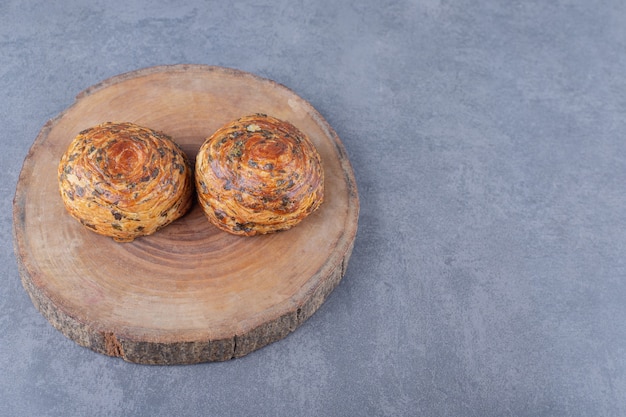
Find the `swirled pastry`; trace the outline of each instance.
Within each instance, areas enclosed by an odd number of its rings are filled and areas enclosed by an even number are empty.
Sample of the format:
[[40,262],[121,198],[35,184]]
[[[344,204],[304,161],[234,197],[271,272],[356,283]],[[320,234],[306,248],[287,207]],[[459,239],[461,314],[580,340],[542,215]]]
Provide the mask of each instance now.
[[250,236],[289,229],[297,224],[320,206],[324,196],[324,179],[320,155],[306,135],[290,123],[262,114],[256,114],[240,118],[220,128],[203,143],[196,158],[195,179],[199,202],[209,220],[219,228],[233,234]]
[[192,170],[185,154],[167,135],[132,123],[112,123],[108,122],[82,131],[74,139],[61,159],[58,169],[58,178],[61,195],[67,211],[85,226],[98,233],[112,237],[117,241],[124,242],[132,241],[137,237],[151,234],[180,217],[190,208],[193,200],[193,185]]

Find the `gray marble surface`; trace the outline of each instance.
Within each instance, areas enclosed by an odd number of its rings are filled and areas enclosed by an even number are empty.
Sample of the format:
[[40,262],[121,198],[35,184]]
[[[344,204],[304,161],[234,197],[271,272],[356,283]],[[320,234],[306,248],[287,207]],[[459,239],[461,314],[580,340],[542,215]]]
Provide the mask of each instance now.
[[[100,0],[33,1],[0,1],[0,237],[0,416],[625,416],[626,404],[626,3],[620,1],[557,0],[553,1],[386,0],[246,1],[241,2]],[[222,363],[167,367],[134,365],[81,348],[58,332],[36,311],[20,283],[12,247],[12,199],[22,162],[42,126],[72,103],[78,92],[111,76],[148,66],[177,63],[211,64],[241,69],[282,83],[310,102],[339,133],[353,165],[361,199],[359,231],[347,275],[318,312],[290,336],[240,359]]]

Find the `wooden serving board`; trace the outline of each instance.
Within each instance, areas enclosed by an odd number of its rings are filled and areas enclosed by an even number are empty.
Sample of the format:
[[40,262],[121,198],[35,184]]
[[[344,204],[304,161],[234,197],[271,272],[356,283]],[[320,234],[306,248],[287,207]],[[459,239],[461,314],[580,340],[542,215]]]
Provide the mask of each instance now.
[[[359,205],[355,177],[339,137],[311,105],[283,85],[245,72],[213,66],[177,65],[148,68],[113,77],[80,93],[73,105],[43,127],[24,161],[14,200],[14,244],[22,282],[37,309],[60,331],[75,342],[98,352],[143,364],[183,364],[226,360],[244,355],[288,335],[315,312],[344,275],[356,235]],[[86,229],[65,211],[58,189],[57,168],[61,155],[80,130],[108,121],[128,121],[168,133],[193,160],[204,139],[229,120],[259,112],[287,120],[309,135],[322,157],[326,183],[325,200],[320,209],[291,230],[258,237],[239,237],[221,231],[207,222],[197,203],[188,214],[153,235],[136,239],[130,243],[119,243]]]

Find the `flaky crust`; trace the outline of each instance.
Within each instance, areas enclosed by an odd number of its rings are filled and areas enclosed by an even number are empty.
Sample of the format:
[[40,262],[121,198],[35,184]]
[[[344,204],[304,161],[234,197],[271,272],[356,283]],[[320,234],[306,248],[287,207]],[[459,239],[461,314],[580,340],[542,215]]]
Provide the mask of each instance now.
[[240,118],[223,126],[205,141],[197,154],[195,173],[196,187],[199,201],[208,219],[219,228],[233,234],[251,236],[289,229],[297,224],[320,206],[324,197],[324,179],[320,155],[306,135],[290,123],[262,114],[256,114]]
[[115,123],[107,122],[80,132],[74,139],[61,159],[58,169],[58,177],[61,196],[68,212],[88,228],[100,234],[112,237],[117,241],[127,242],[144,235],[149,235],[180,217],[192,206],[194,188],[191,168],[184,152],[165,134],[131,123]]

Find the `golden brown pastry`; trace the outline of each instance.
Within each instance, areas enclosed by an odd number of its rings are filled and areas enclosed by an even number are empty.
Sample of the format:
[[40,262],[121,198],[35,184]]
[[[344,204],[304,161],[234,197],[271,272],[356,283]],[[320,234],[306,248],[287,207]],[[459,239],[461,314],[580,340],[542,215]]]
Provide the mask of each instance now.
[[285,230],[294,226],[319,207],[323,200],[324,192],[324,179],[320,155],[306,135],[291,124],[263,114],[256,114],[238,119],[222,127],[206,140],[200,149],[196,159],[195,180],[199,201],[208,219],[219,228],[233,234],[250,236]]
[[180,217],[190,208],[193,200],[193,183],[192,172],[186,155],[167,135],[132,123],[112,123],[108,122],[82,131],[74,139],[61,159],[58,169],[59,186],[64,204],[70,214],[88,228],[100,234],[113,237],[116,241],[125,242],[131,241],[140,236],[151,234]]

